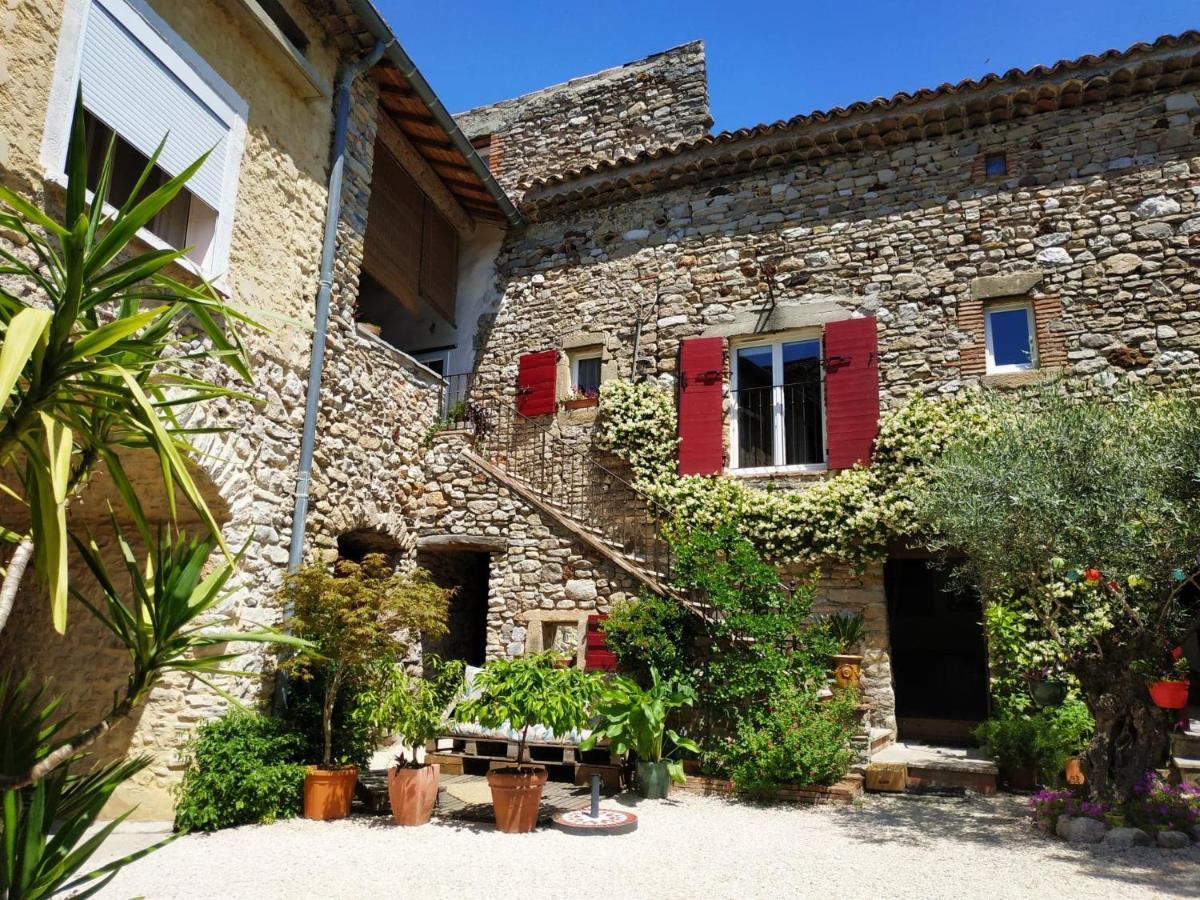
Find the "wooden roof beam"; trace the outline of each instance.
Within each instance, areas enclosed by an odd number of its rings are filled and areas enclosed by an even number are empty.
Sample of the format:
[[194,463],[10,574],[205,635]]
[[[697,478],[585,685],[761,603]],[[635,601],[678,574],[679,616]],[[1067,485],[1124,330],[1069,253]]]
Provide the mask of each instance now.
[[468,239],[473,233],[475,226],[474,220],[426,160],[388,116],[384,114],[379,116],[377,139],[390,151],[455,230],[461,239]]

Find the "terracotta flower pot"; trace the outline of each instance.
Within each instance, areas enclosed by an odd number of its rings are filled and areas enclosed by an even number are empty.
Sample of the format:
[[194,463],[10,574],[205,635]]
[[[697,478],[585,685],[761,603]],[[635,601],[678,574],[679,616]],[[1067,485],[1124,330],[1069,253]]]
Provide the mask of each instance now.
[[1148,686],[1152,700],[1159,707],[1165,709],[1180,709],[1187,706],[1190,685],[1189,681],[1162,681],[1151,682]]
[[440,765],[432,764],[416,768],[392,767],[387,773],[389,799],[395,823],[404,826],[418,826],[428,823],[437,799]]
[[834,691],[849,688],[858,688],[860,682],[863,657],[858,655],[843,654],[832,656],[833,665]]
[[547,771],[541,767],[521,767],[490,770],[486,777],[492,794],[495,820],[498,829],[505,833],[524,833],[533,831],[537,823],[543,788],[547,780]]
[[575,410],[587,408],[597,407],[599,402],[597,398],[578,398],[560,401],[562,408],[568,410]]
[[1000,772],[1001,780],[1009,787],[1016,790],[1036,790],[1039,786],[1038,771],[1036,766],[1029,765],[1015,767],[1001,766]]
[[1079,758],[1072,757],[1067,760],[1065,767],[1065,779],[1067,784],[1072,785],[1081,785],[1086,783],[1086,778],[1083,772]]
[[307,770],[304,786],[304,817],[317,820],[327,820],[347,817],[350,813],[352,799],[358,776],[358,769],[355,765],[334,769],[323,769],[317,766],[310,766]]

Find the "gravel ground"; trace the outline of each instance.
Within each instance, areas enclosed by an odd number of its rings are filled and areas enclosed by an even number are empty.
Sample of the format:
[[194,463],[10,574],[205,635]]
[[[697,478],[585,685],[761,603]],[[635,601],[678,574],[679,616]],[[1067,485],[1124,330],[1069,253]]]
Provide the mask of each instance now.
[[[105,898],[418,898],[422,900],[531,898],[882,897],[917,898],[1151,898],[1200,896],[1200,844],[1178,851],[1140,848],[1117,851],[1068,844],[1043,837],[1023,822],[1023,803],[1015,798],[871,796],[857,808],[805,808],[757,805],[682,795],[651,803],[625,794],[604,804],[637,811],[640,830],[621,837],[575,837],[547,829],[512,837],[478,825],[433,823],[417,829],[400,829],[384,818],[355,818],[329,824],[299,820],[185,837],[125,869],[99,896]],[[110,849],[128,852],[150,835],[121,835]]]

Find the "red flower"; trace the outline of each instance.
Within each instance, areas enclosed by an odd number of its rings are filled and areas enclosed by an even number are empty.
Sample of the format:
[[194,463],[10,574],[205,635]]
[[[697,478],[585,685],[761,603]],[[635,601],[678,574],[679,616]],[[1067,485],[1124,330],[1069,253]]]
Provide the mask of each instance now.
[[1171,649],[1171,655],[1173,660],[1179,660],[1183,655],[1183,649],[1180,645]]
[[1093,583],[1099,582],[1101,578],[1101,573],[1099,569],[1094,567],[1089,567],[1084,571],[1085,578],[1088,582]]
[[1107,584],[1108,589],[1113,592],[1117,592],[1119,587],[1117,582],[1114,580],[1110,580]]

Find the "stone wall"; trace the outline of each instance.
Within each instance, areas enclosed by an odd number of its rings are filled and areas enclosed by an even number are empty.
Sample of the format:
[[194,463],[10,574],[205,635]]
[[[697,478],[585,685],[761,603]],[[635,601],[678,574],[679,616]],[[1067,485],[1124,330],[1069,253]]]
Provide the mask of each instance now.
[[635,155],[643,150],[671,146],[706,135],[712,122],[709,110],[703,41],[695,41],[630,63],[456,115],[459,126],[472,139],[490,135],[493,174],[510,195],[519,196],[520,186],[532,178],[578,168],[594,162]]

